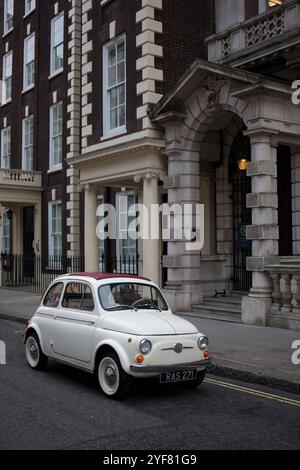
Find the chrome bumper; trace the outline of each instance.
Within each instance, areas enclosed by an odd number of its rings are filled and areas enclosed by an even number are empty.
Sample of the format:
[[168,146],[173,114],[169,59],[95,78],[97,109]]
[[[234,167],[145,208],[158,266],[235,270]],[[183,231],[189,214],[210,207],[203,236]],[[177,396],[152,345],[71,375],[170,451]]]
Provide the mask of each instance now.
[[211,358],[200,361],[191,363],[182,364],[174,365],[154,366],[132,365],[130,367],[130,371],[136,373],[154,373],[173,372],[185,370],[188,370],[197,369],[204,366],[205,367],[211,364]]

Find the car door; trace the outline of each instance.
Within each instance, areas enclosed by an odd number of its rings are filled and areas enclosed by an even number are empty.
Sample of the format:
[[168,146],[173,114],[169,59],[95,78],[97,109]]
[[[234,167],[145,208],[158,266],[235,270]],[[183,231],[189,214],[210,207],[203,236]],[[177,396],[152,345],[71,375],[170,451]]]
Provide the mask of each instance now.
[[98,317],[95,301],[94,300],[91,286],[87,282],[69,281],[66,285],[61,305],[55,317],[52,344],[53,351],[57,357],[71,362],[73,360],[88,364],[92,359],[93,341],[96,324]]
[[49,288],[43,299],[42,303],[39,308],[35,315],[37,320],[42,343],[43,351],[46,355],[52,355],[52,340],[55,316],[57,315],[58,308],[62,295],[64,287],[64,282],[57,282],[52,285]]

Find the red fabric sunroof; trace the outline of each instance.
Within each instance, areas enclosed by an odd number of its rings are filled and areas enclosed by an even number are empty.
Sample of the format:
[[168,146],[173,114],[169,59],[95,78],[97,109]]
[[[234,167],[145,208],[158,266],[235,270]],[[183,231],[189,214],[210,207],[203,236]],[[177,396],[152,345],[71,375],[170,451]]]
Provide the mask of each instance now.
[[96,280],[100,280],[114,278],[126,278],[139,279],[143,280],[150,281],[150,280],[144,277],[139,276],[135,275],[125,274],[107,273],[87,272],[80,272],[76,273],[73,273],[70,275],[75,276],[83,276],[92,278]]

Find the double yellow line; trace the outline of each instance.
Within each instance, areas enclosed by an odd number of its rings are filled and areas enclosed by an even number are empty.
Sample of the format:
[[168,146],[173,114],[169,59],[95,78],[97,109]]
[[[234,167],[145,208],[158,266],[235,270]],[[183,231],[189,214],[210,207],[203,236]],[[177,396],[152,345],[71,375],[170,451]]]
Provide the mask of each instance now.
[[275,401],[294,406],[300,407],[300,401],[298,400],[291,399],[287,397],[283,397],[279,395],[276,395],[258,390],[245,387],[228,382],[224,382],[220,380],[209,379],[207,378],[205,382],[210,384],[233,390],[263,398]]

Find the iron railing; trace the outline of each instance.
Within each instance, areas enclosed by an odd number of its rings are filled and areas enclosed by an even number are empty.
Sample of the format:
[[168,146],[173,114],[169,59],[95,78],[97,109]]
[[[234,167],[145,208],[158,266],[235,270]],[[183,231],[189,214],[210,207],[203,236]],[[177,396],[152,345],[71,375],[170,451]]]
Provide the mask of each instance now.
[[[25,291],[36,293],[43,293],[51,282],[59,275],[85,271],[85,261],[83,256],[30,256],[22,254],[1,254],[0,259],[0,287],[6,288],[21,289]],[[139,268],[140,260],[139,256],[124,256],[118,257],[114,256],[102,255],[99,262],[99,272],[105,272],[136,275],[141,271]]]
[[120,257],[114,256],[107,256],[102,254],[100,258],[100,272],[107,272],[125,274],[138,275],[140,270],[139,268],[140,260],[139,255],[119,256]]
[[49,284],[58,276],[67,273],[82,271],[84,270],[84,258],[80,256],[64,257],[66,256],[33,256],[14,254],[1,254],[1,287],[8,288],[22,289],[30,292],[43,293]]

